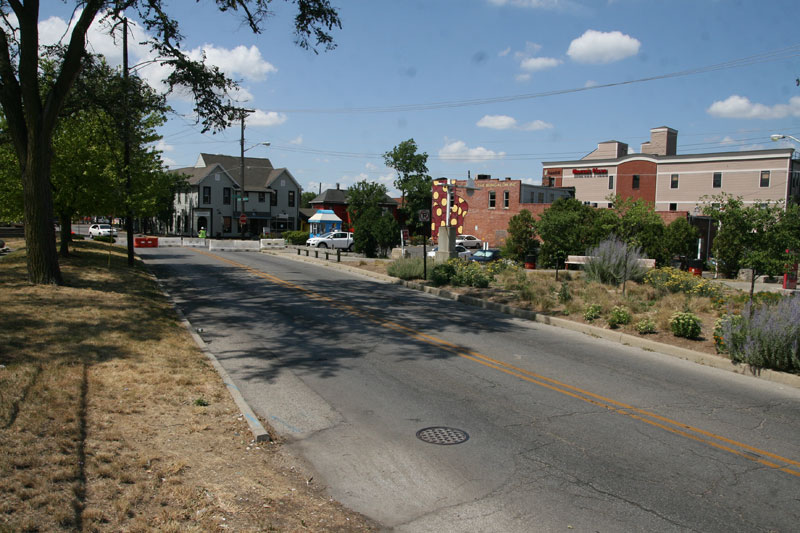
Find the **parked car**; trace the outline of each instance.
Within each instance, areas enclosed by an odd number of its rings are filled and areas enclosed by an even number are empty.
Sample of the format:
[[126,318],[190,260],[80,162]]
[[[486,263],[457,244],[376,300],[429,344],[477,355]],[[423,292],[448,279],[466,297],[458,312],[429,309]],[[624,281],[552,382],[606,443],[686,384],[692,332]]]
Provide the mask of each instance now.
[[118,231],[108,224],[92,224],[89,228],[89,235],[93,238],[99,236],[116,236]]
[[[458,257],[464,259],[469,259],[473,252],[467,249],[461,245],[456,245],[455,249],[458,254]],[[438,246],[434,246],[432,249],[427,252],[428,257],[435,257],[436,253],[438,250]]]
[[480,239],[472,235],[458,235],[456,238],[456,245],[461,245],[467,248],[478,249],[482,247],[483,243]]
[[472,261],[483,262],[487,263],[501,258],[501,254],[500,250],[496,249],[488,249],[484,250],[477,250],[468,258]]
[[353,234],[350,232],[344,232],[339,231],[335,232],[330,232],[311,238],[306,241],[306,246],[321,248],[337,248],[352,251],[353,247]]

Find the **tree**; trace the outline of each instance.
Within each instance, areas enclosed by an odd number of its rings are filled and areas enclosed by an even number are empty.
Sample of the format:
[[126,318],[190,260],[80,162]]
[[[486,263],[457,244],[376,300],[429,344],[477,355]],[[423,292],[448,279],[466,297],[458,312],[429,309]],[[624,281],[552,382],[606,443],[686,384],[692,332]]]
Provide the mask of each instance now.
[[503,252],[503,256],[520,262],[524,261],[526,256],[534,253],[538,247],[538,242],[536,239],[536,223],[530,211],[524,209],[510,219],[508,227],[508,237]]
[[664,233],[664,245],[668,253],[669,259],[674,256],[687,257],[691,257],[695,254],[697,246],[698,232],[697,228],[689,223],[686,218],[678,218],[666,226]]
[[594,229],[593,221],[597,215],[597,211],[573,198],[559,198],[541,216],[536,223],[536,230],[543,242],[540,253],[540,260],[543,265],[561,267],[568,255],[583,255],[589,247],[595,244],[598,236]]
[[[194,110],[205,131],[222,129],[238,116],[234,104],[224,93],[236,85],[217,69],[191,59],[183,52],[178,24],[164,9],[161,0],[75,0],[75,11],[80,13],[70,32],[64,56],[51,86],[43,87],[39,80],[40,66],[38,27],[40,1],[0,0],[0,14],[10,30],[0,31],[0,101],[20,168],[23,193],[28,279],[35,284],[59,284],[63,282],[58,262],[52,222],[53,201],[50,185],[52,161],[52,142],[59,117],[81,69],[86,47],[86,33],[98,16],[113,21],[122,21],[126,10],[134,11],[145,28],[155,36],[149,43],[159,56],[161,63],[173,69],[166,81],[171,89],[180,86],[189,88],[194,96]],[[295,19],[296,44],[307,49],[322,45],[328,50],[334,46],[329,31],[341,25],[336,11],[327,0],[301,0],[297,2],[298,13]],[[261,32],[271,0],[215,0],[219,11],[239,11],[253,32]]]
[[303,208],[310,208],[311,206],[310,201],[316,198],[317,194],[313,192],[309,191],[301,192],[300,207]]
[[752,269],[752,276],[749,294],[752,301],[755,279],[760,275],[777,275],[782,272],[787,258],[785,249],[798,246],[797,225],[796,218],[798,214],[797,206],[791,205],[784,208],[782,202],[771,203],[758,201],[753,205],[745,207],[741,197],[734,197],[725,193],[711,197],[711,203],[706,203],[703,208],[704,213],[718,220],[720,226],[713,245],[714,254],[721,263],[726,275],[736,276],[740,267]]
[[428,175],[427,162],[428,154],[424,152],[420,154],[417,153],[418,148],[413,138],[402,142],[384,155],[384,161],[387,167],[395,169],[398,175],[393,184],[401,192],[402,200],[401,212],[405,221],[412,233],[428,235],[429,224],[418,220],[417,213],[423,209],[430,209],[432,198],[432,178]]
[[396,244],[399,239],[399,229],[392,214],[384,211],[381,205],[386,199],[386,189],[383,185],[363,180],[350,187],[348,191],[348,213],[354,227],[354,248],[356,252],[363,253],[369,257],[375,257],[379,249],[385,250]]

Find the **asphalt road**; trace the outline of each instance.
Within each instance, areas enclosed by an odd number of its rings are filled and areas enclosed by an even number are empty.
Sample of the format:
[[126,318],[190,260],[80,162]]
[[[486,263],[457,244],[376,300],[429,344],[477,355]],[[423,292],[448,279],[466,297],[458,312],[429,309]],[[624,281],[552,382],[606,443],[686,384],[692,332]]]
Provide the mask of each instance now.
[[[800,391],[563,330],[527,322],[340,271],[257,253],[211,253],[178,248],[139,250],[176,300],[244,394],[251,406],[288,440],[288,446],[306,460],[315,482],[328,487],[332,497],[398,531],[797,531],[800,520]],[[459,444],[435,445],[418,439],[419,430],[438,426],[464,431],[469,439]],[[451,432],[434,434],[435,438],[464,436]]]

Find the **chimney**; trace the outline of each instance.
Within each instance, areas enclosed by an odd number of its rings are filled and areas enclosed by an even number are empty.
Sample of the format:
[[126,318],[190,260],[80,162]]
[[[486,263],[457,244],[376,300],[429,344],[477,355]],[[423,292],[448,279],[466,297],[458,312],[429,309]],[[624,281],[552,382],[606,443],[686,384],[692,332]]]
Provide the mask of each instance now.
[[485,174],[478,174],[477,177],[478,180],[487,180],[491,178],[491,175]]
[[339,190],[340,190],[340,184],[338,183],[336,183],[336,189]]
[[665,126],[664,127],[654,128],[650,130],[651,138],[649,142],[642,143],[641,148],[641,153],[646,154],[670,156],[676,155],[677,137],[678,131]]

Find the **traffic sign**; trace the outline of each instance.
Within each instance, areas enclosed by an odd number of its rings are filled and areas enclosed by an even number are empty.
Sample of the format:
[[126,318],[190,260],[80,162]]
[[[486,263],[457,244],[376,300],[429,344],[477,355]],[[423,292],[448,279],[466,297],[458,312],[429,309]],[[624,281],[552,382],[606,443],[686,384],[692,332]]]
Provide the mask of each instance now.
[[430,210],[426,209],[420,209],[418,213],[418,218],[420,222],[426,222],[430,221],[430,214],[431,214]]
[[239,218],[239,223],[242,224],[246,224],[247,220],[247,216],[243,213],[242,213]]

